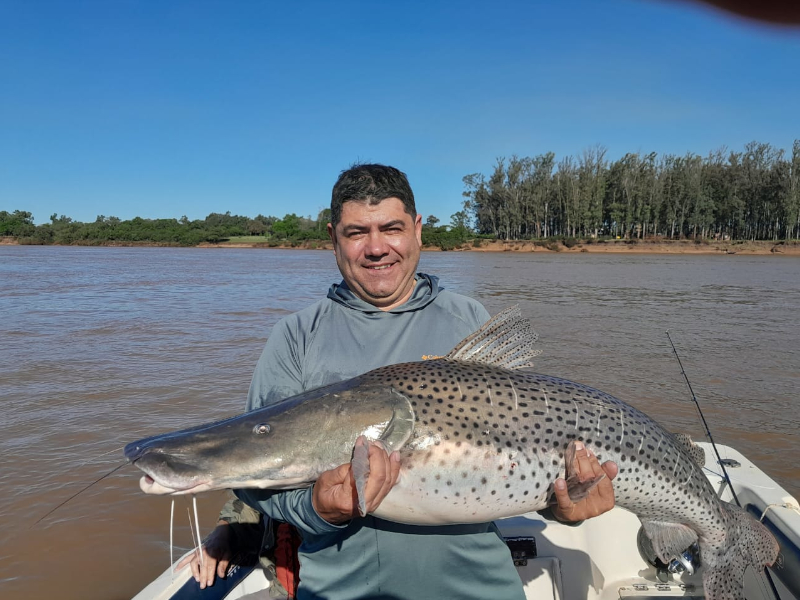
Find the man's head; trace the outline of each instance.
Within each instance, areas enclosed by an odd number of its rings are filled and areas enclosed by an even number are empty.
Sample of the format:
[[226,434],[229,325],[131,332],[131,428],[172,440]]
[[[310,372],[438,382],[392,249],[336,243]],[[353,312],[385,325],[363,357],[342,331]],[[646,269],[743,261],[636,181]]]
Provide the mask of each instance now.
[[356,164],[341,173],[333,188],[331,200],[331,223],[334,228],[339,224],[344,203],[352,201],[375,205],[388,198],[397,198],[403,203],[406,212],[414,219],[417,215],[414,196],[405,173],[393,167],[377,164]]
[[339,269],[349,288],[361,299],[383,310],[389,310],[404,303],[412,295],[421,246],[421,217],[416,214],[413,193],[404,174],[395,168],[381,165],[357,165],[341,174],[333,189],[331,205],[331,222],[328,227]]

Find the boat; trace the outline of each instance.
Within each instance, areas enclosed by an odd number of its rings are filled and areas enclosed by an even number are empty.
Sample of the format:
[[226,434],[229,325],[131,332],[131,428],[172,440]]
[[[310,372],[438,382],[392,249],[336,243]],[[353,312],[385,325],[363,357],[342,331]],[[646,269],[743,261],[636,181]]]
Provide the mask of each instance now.
[[[567,525],[545,519],[537,513],[497,520],[497,524],[507,543],[529,600],[657,600],[675,598],[700,600],[704,598],[701,559],[691,547],[667,565],[655,558],[636,515],[616,506],[607,513],[576,526]],[[707,457],[704,473],[722,500],[734,503],[734,494],[741,505],[769,528],[780,544],[780,553],[774,566],[757,573],[749,568],[745,576],[744,587],[746,600],[800,600],[800,506],[795,498],[746,457],[732,447],[716,444],[719,460],[710,443],[699,442]],[[270,589],[275,578],[273,570],[257,564],[245,567],[234,565],[226,577],[201,593],[188,568],[174,573],[174,564],[135,596],[134,600],[242,599],[271,598]],[[731,483],[729,487],[724,475],[726,471]]]

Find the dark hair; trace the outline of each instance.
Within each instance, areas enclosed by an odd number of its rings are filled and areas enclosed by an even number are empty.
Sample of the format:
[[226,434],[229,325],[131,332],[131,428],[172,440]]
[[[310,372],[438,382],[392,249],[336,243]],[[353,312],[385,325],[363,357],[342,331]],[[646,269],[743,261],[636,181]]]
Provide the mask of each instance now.
[[414,197],[406,175],[394,167],[377,164],[356,164],[342,172],[332,190],[331,205],[331,224],[335,228],[341,219],[342,207],[344,203],[350,201],[365,202],[375,205],[388,198],[397,198],[402,201],[406,212],[415,219],[417,215]]

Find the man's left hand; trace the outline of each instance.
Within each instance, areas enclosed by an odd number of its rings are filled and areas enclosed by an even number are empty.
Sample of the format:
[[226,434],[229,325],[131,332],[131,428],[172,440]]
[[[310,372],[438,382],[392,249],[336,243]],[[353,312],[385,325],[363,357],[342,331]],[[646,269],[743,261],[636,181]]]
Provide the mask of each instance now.
[[607,461],[601,465],[592,451],[580,442],[576,442],[575,447],[576,451],[573,463],[567,466],[567,476],[575,476],[582,482],[588,481],[605,474],[604,478],[596,484],[582,500],[574,503],[569,496],[565,479],[556,480],[554,487],[556,503],[551,509],[553,514],[557,520],[567,522],[577,522],[597,516],[611,510],[615,504],[615,499],[612,481],[618,473],[618,466],[613,461]]

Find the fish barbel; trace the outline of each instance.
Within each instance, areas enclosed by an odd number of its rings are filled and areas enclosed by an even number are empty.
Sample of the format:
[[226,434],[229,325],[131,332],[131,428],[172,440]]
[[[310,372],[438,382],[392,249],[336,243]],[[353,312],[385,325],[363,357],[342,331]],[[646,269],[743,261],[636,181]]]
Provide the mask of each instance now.
[[[520,369],[531,366],[535,336],[516,308],[501,312],[442,359],[385,366],[349,380],[300,394],[271,406],[216,423],[147,438],[125,446],[125,457],[144,472],[140,488],[150,494],[184,494],[224,488],[290,489],[310,486],[321,473],[351,460],[356,440],[362,435],[400,453],[401,469],[398,481],[373,514],[386,520],[419,525],[434,525],[484,522],[546,508],[553,500],[553,481],[566,475],[574,442],[581,441],[602,461],[615,460],[620,470],[614,481],[616,504],[638,515],[658,557],[666,562],[696,542],[700,548],[707,600],[743,600],[742,581],[747,565],[760,569],[775,562],[779,545],[764,526],[741,509],[717,498],[687,437],[673,435],[639,410],[604,392],[567,380]],[[569,493],[574,500],[588,491],[568,478]]]

